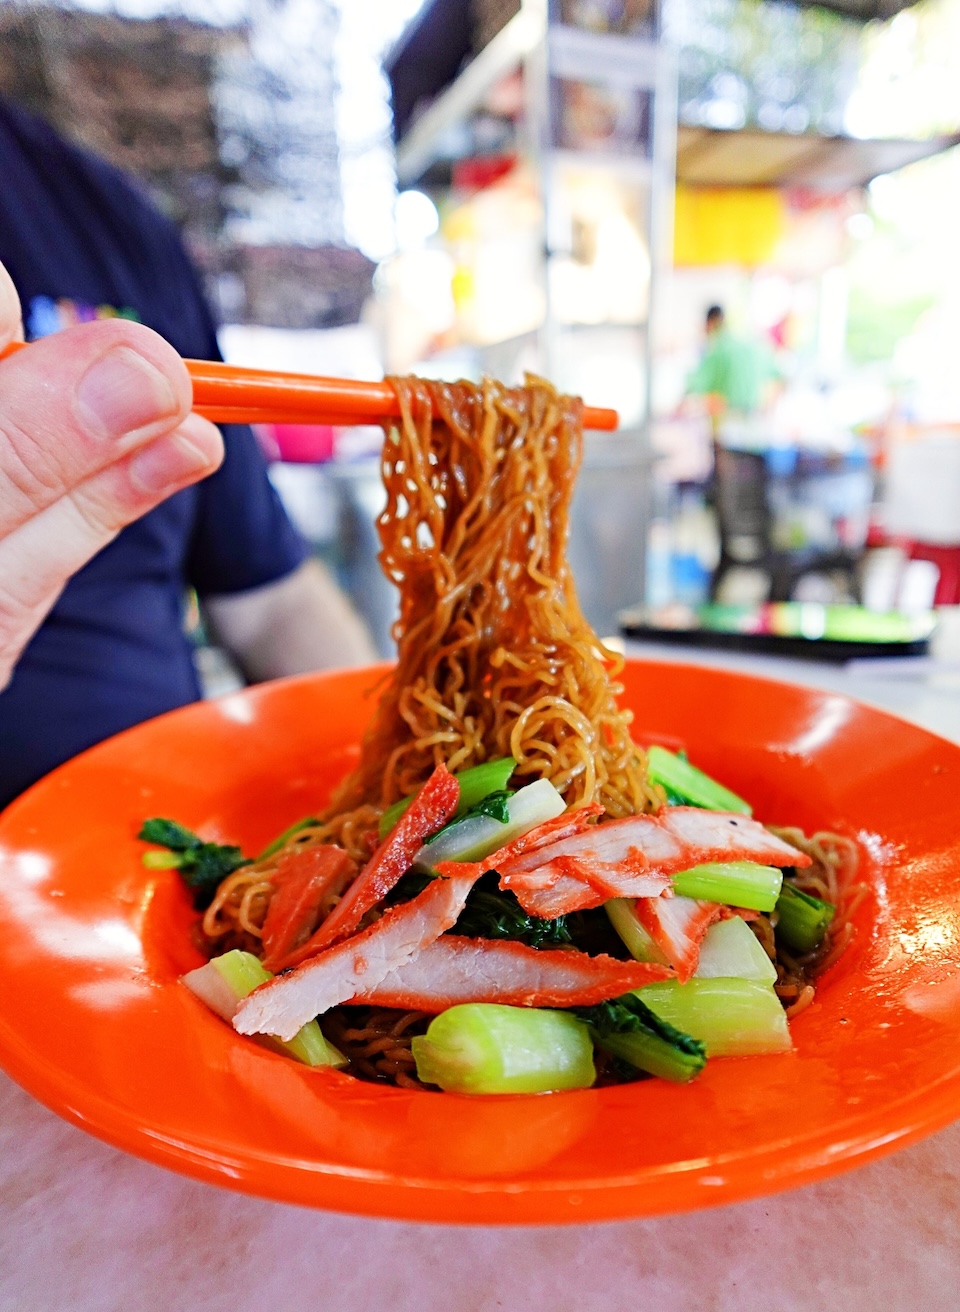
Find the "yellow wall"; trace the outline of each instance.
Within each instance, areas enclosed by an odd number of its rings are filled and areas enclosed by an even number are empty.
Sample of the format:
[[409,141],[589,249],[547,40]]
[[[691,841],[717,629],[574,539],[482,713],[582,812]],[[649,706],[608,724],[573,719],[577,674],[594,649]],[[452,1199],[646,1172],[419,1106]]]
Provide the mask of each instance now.
[[674,260],[677,266],[690,266],[736,264],[755,267],[769,261],[784,231],[786,219],[786,207],[780,193],[775,188],[726,188],[678,186],[676,193]]

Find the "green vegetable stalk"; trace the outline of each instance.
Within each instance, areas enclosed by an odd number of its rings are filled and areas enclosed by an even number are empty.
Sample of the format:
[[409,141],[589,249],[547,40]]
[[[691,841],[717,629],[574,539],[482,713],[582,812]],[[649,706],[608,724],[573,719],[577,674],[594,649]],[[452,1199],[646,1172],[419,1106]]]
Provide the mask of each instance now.
[[266,846],[258,856],[256,860],[260,861],[272,855],[281,850],[289,839],[302,830],[318,823],[316,817],[306,817],[293,823]]
[[[460,786],[459,804],[455,815],[458,819],[491,794],[504,792],[517,763],[512,757],[508,757],[486,762],[454,774]],[[385,811],[379,822],[379,834],[381,839],[387,835],[415,799],[415,792],[396,802]]]
[[194,891],[195,906],[202,908],[209,904],[219,883],[235,870],[250,863],[239,847],[206,842],[176,821],[162,818],[152,818],[144,822],[138,836],[141,840],[167,848],[167,852],[146,852],[142,859],[144,866],[151,869],[177,869],[185,883]]
[[681,757],[658,745],[652,745],[647,752],[649,778],[654,782],[663,786],[674,801],[713,810],[753,814],[750,804]]
[[834,905],[804,892],[785,882],[776,904],[777,920],[775,928],[776,938],[788,948],[801,955],[814,951],[820,945],[836,911]]
[[638,995],[659,1018],[704,1043],[708,1057],[719,1056],[755,1055],[789,1050],[792,1046],[784,1010],[772,987],[752,980],[729,978],[693,979],[683,985],[674,980],[648,985]]
[[777,868],[744,861],[723,863],[706,863],[673,875],[673,888],[678,895],[766,912],[772,911],[777,902],[782,882],[782,872]]
[[441,861],[480,861],[541,824],[562,814],[566,808],[563,797],[548,779],[541,778],[511,794],[502,791],[488,796],[469,811],[440,830],[422,846],[413,863],[418,869],[428,869]]
[[744,920],[735,916],[710,925],[701,944],[699,959],[695,972],[695,978],[736,978],[752,980],[769,986],[775,984],[778,971],[756,936]]
[[604,911],[618,935],[633,957],[639,961],[666,964],[667,958],[646,929],[636,917],[634,899],[618,898],[608,900],[604,905]]
[[[234,949],[183,976],[182,981],[198,998],[225,1020],[230,1022],[240,1002],[262,984],[274,977],[252,953]],[[286,1041],[267,1035],[255,1036],[260,1044],[312,1067],[323,1066],[343,1067],[348,1060],[324,1037],[316,1020],[311,1020],[302,1026],[293,1039]]]
[[543,1092],[590,1087],[596,1079],[589,1028],[572,1014],[562,1011],[477,1003],[456,1005],[433,1019],[425,1035],[411,1040],[419,1079],[452,1092],[476,1094]]

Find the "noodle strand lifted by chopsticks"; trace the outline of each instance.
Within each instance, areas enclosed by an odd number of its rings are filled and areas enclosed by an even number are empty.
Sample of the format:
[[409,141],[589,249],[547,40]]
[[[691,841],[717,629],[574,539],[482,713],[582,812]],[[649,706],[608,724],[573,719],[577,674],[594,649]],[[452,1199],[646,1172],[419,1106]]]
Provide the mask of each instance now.
[[581,454],[580,401],[558,395],[548,383],[530,378],[524,388],[508,389],[496,382],[446,384],[410,378],[391,380],[400,400],[401,423],[387,432],[382,460],[387,502],[378,522],[383,570],[400,590],[400,614],[394,630],[399,656],[365,739],[359,766],[337,791],[325,818],[329,821],[365,803],[382,808],[419,787],[441,760],[453,771],[510,754],[517,759],[516,783],[547,777],[573,807],[598,800],[612,818],[655,808],[660,801],[646,781],[645,759],[629,737],[630,714],[617,708],[609,667],[617,658],[602,648],[580,609],[566,557],[570,501]]

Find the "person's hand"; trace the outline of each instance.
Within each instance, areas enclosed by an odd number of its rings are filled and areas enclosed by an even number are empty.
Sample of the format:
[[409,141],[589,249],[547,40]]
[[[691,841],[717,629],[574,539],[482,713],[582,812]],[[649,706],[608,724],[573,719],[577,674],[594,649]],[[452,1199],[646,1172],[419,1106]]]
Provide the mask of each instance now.
[[[159,335],[136,323],[115,318],[68,329],[0,361],[0,690],[6,685],[19,655],[70,577],[122,529],[173,493],[214,471],[224,455],[219,429],[191,412],[192,386],[183,361]],[[22,336],[19,303],[11,281],[0,264],[0,349]]]

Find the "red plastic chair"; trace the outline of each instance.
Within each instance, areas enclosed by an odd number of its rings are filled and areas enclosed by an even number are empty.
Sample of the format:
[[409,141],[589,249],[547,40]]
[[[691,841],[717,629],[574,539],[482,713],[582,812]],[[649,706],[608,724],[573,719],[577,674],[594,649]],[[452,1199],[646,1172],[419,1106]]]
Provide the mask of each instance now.
[[937,566],[939,576],[934,597],[934,605],[951,605],[960,604],[960,546],[943,546],[911,541],[905,545],[909,559],[930,561]]

